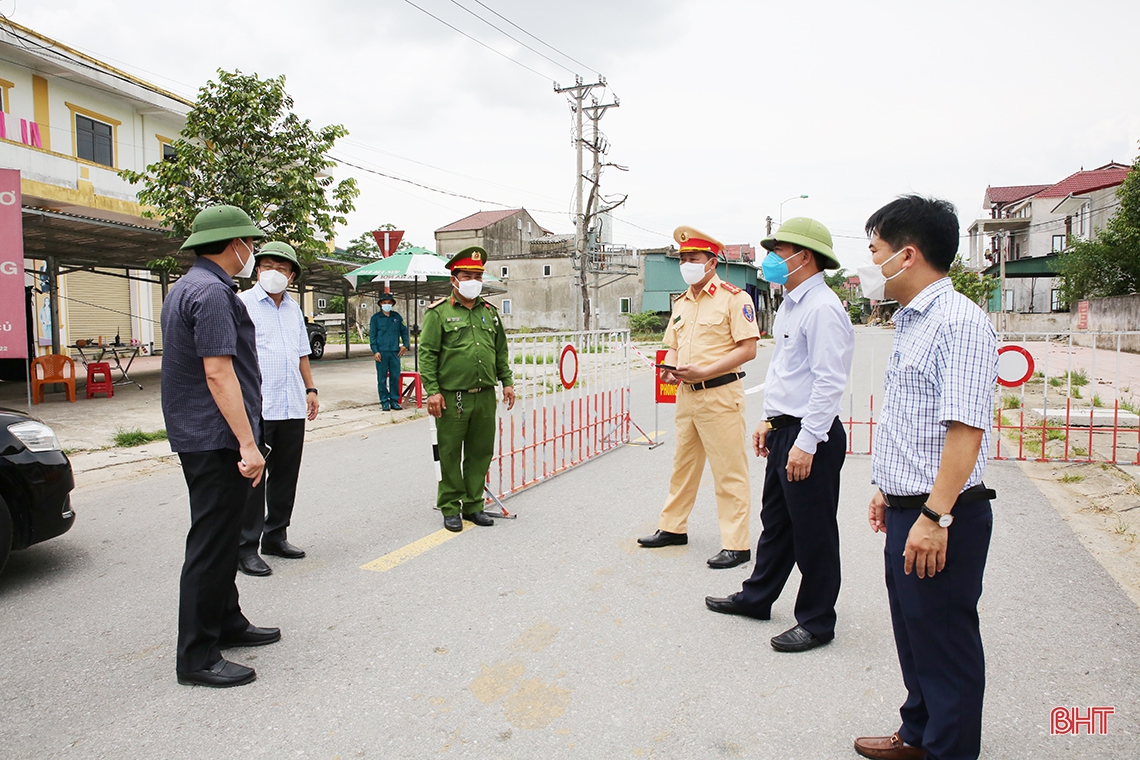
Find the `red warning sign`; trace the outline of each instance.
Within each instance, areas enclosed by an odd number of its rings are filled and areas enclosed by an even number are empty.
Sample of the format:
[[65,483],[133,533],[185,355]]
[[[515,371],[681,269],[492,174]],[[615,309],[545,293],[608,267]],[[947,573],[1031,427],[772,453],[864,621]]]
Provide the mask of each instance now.
[[[656,403],[676,403],[676,398],[678,386],[675,384],[666,383],[662,378],[663,369],[655,368],[655,399]],[[656,352],[656,364],[660,364],[664,363],[667,350],[661,349]]]

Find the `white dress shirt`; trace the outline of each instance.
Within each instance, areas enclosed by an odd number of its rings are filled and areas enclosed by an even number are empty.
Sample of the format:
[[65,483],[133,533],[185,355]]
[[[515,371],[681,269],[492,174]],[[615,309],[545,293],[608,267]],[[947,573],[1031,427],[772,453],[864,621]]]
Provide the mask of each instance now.
[[883,408],[876,426],[872,460],[872,480],[883,493],[898,496],[929,494],[940,466],[948,425],[956,421],[984,431],[975,467],[963,488],[981,484],[989,448],[997,373],[997,337],[985,313],[965,296],[955,291],[949,278],[943,278],[927,286],[905,307],[899,309],[893,317],[896,327],[892,355],[886,372]]
[[788,291],[774,321],[775,350],[767,371],[764,407],[766,417],[785,415],[801,418],[801,429],[794,444],[808,454],[814,454],[819,442],[827,441],[829,431],[840,410],[842,397],[850,372],[853,354],[854,334],[850,319],[836,294],[827,286],[821,271]]
[[268,420],[304,419],[307,413],[305,385],[300,373],[300,358],[308,356],[311,351],[301,309],[286,291],[279,308],[259,283],[239,295],[256,327],[257,352],[262,381],[262,418]]

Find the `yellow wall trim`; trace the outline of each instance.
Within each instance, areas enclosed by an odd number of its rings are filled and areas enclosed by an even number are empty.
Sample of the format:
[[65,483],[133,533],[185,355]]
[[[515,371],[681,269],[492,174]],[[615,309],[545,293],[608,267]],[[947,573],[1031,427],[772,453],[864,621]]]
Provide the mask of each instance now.
[[10,113],[10,96],[8,91],[16,85],[14,83],[0,78],[0,105],[4,113]]
[[40,125],[40,134],[42,145],[45,150],[51,151],[50,114],[47,80],[37,75],[32,75],[33,97],[33,109],[35,122]]
[[[79,161],[86,161],[78,157],[77,146],[77,130],[75,118],[77,114],[110,125],[112,129],[112,148],[113,168],[118,171],[119,163],[118,129],[122,122],[86,108],[64,101],[70,112],[70,125],[72,137],[72,155]],[[103,166],[94,162],[90,162],[95,165]]]
[[21,178],[21,191],[23,195],[31,196],[66,205],[81,206],[92,209],[127,214],[142,218],[142,206],[135,202],[98,195],[93,192],[93,186],[88,182],[79,182],[80,187],[76,189],[66,188]]

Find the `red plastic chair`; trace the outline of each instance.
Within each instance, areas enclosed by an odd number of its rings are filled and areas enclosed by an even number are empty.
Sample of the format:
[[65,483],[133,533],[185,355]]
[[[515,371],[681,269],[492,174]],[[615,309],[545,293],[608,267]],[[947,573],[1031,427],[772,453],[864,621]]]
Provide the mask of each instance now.
[[105,393],[107,398],[112,398],[114,394],[110,363],[105,362],[92,362],[87,365],[86,399],[90,399],[97,393]]
[[52,354],[46,356],[36,357],[33,362],[31,377],[33,404],[39,404],[44,402],[44,384],[60,383],[64,384],[67,398],[71,402],[76,402],[75,369],[74,361],[68,356]]
[[[422,398],[423,392],[421,378],[419,372],[401,372],[399,381],[401,390],[400,398],[402,400],[410,395],[414,386],[417,408],[423,408],[423,403]],[[414,382],[405,388],[404,383],[405,379],[410,379]]]

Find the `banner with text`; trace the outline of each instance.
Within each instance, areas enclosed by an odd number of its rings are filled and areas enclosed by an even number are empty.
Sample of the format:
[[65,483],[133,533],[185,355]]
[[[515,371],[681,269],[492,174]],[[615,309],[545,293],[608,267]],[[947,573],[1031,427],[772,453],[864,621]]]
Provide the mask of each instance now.
[[25,303],[20,174],[18,170],[0,169],[0,358],[27,359],[27,333]]

